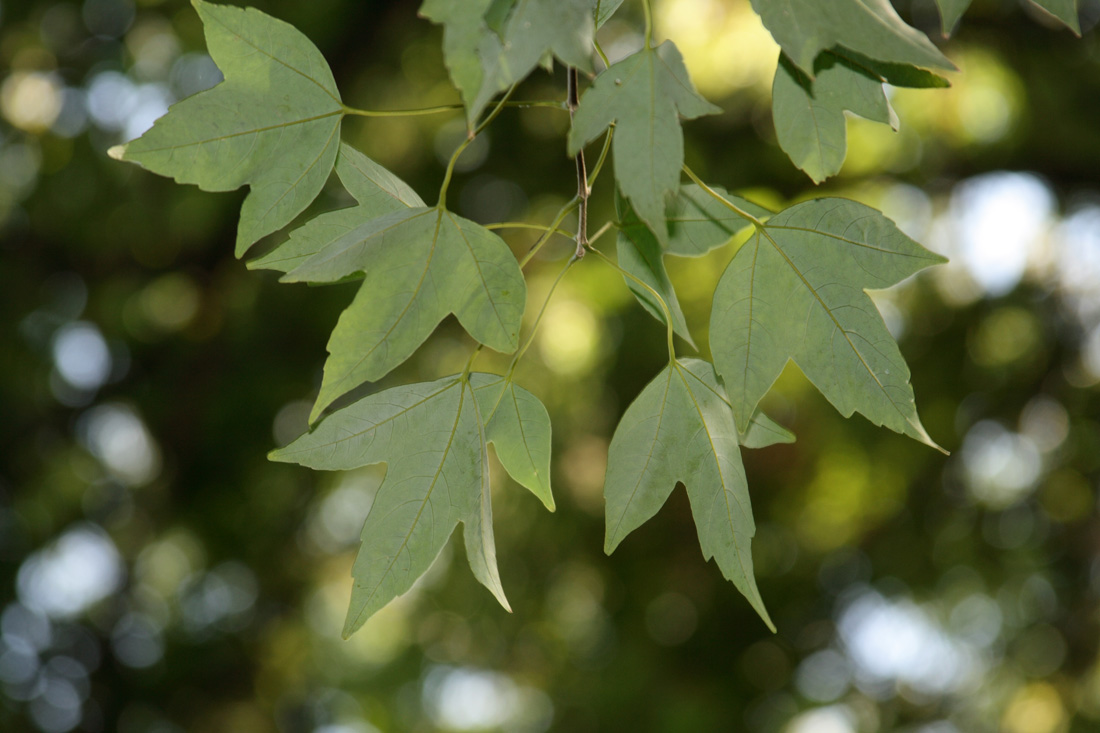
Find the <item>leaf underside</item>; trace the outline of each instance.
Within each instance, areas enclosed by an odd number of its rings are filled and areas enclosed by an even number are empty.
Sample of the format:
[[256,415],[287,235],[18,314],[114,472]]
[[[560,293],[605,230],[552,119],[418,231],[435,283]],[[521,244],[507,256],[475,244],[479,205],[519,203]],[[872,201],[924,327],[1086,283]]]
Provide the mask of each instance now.
[[627,535],[655,515],[679,481],[686,486],[704,558],[714,558],[723,574],[740,590],[770,629],[774,629],[757,588],[753,572],[751,542],[755,528],[733,414],[710,363],[693,359],[680,359],[667,366],[628,407],[610,444],[605,485],[606,515],[605,551],[610,554]]
[[229,191],[247,184],[251,188],[242,205],[235,250],[239,257],[257,240],[285,226],[314,200],[327,180],[337,156],[340,124],[344,108],[330,70],[322,55],[306,36],[292,26],[252,8],[244,9],[192,0],[203,22],[209,53],[225,78],[222,83],[173,105],[144,135],[112,152],[115,157],[137,163],[154,172],[211,191]]
[[832,198],[800,203],[774,216],[738,251],[716,287],[711,325],[712,350],[739,426],[744,426],[789,359],[793,360],[826,398],[846,417],[857,411],[876,423],[938,448],[925,431],[917,415],[907,366],[865,289],[888,287],[928,266],[946,261],[902,234],[892,222],[876,210],[852,201]]

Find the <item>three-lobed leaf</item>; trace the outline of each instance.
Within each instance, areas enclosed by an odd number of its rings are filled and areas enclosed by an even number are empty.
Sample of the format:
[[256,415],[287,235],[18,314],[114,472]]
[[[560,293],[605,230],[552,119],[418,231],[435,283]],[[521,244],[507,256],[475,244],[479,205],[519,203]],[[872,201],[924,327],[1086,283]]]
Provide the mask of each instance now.
[[402,386],[376,393],[332,414],[317,428],[271,454],[270,459],[325,470],[347,470],[379,463],[387,464],[386,474],[363,525],[360,548],[354,563],[352,598],[343,631],[345,639],[392,599],[405,592],[429,567],[461,521],[468,559],[476,578],[492,592],[504,608],[510,610],[500,582],[495,555],[485,434],[472,386],[458,377],[449,377],[429,383]]
[[330,69],[318,49],[296,28],[254,9],[244,9],[192,0],[203,22],[209,53],[226,78],[220,84],[175,104],[142,137],[111,150],[112,157],[138,163],[149,170],[210,191],[229,191],[247,184],[251,189],[242,206],[235,250],[239,257],[257,240],[285,226],[314,200],[326,181],[338,154],[340,122],[345,111]]
[[711,364],[693,358],[674,361],[652,380],[627,409],[610,443],[605,484],[606,514],[605,551],[610,554],[628,534],[652,517],[663,505],[679,481],[685,484],[705,560],[713,557],[726,578],[733,582],[769,627],[775,630],[758,591],[753,571],[751,543],[755,528],[733,414]]
[[789,358],[793,360],[825,397],[846,417],[856,410],[874,422],[938,448],[918,419],[907,366],[865,289],[888,287],[930,265],[946,261],[905,236],[888,218],[871,208],[849,200],[831,198],[800,203],[776,215],[756,231],[730,262],[715,291],[710,333],[716,368],[721,374],[739,426],[745,426],[763,396],[778,377]]
[[271,269],[287,274],[361,224],[389,213],[406,208],[424,206],[422,199],[402,180],[348,144],[341,143],[335,169],[344,187],[357,201],[358,205],[318,215],[291,232],[288,240],[264,256],[248,261],[247,266],[251,269]]
[[441,208],[414,207],[401,209],[365,223],[343,235],[283,277],[284,282],[334,282],[364,272],[363,282],[351,305],[342,313],[329,341],[322,386],[310,418],[312,423],[333,400],[364,382],[377,380],[408,358],[446,316],[452,312],[474,339],[501,352],[515,350],[526,299],[526,283],[512,252],[499,236],[479,225]]
[[668,41],[655,48],[644,48],[603,71],[581,98],[573,119],[568,141],[569,155],[574,155],[585,145],[600,135],[612,124],[616,126],[613,143],[615,177],[621,191],[629,200],[635,212],[663,244],[668,241],[664,223],[665,208],[671,195],[678,189],[683,161],[683,142],[679,116],[689,119],[721,111],[698,94],[693,87],[680,54],[674,44]]

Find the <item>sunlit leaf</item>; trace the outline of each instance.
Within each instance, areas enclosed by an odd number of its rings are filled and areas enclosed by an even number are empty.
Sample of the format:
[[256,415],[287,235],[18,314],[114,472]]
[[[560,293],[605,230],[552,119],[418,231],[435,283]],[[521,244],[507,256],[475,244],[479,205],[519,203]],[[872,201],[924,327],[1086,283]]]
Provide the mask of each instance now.
[[430,567],[460,521],[463,525],[468,557],[476,577],[509,609],[497,572],[492,528],[486,445],[476,400],[469,384],[452,377],[429,383],[402,386],[374,394],[330,415],[320,426],[270,455],[272,460],[293,463],[324,470],[347,470],[379,463],[387,464],[386,477],[378,490],[362,530],[360,548],[353,568],[354,588],[343,632],[345,639],[392,599],[403,593]]
[[421,207],[425,204],[410,187],[393,174],[346,143],[341,143],[339,155],[336,162],[336,172],[344,186],[358,201],[359,205],[318,215],[291,232],[288,240],[269,253],[246,263],[250,269],[269,269],[287,273],[361,224],[391,212],[411,207]]
[[517,347],[519,330],[526,299],[526,285],[518,265],[508,246],[495,233],[443,209],[418,207],[402,209],[359,226],[321,250],[283,278],[286,282],[334,282],[364,271],[364,280],[351,305],[344,311],[330,337],[321,390],[310,418],[312,423],[335,398],[366,381],[377,380],[408,358],[450,312],[476,340],[498,351],[509,352]]
[[606,516],[605,551],[610,554],[628,534],[652,517],[662,506],[679,481],[685,484],[705,560],[714,557],[724,576],[735,584],[770,628],[774,629],[755,583],[750,545],[755,528],[733,415],[710,363],[686,358],[669,364],[642,392],[628,408],[616,430],[609,449],[607,474],[605,482]]
[[528,391],[496,375],[484,374],[471,374],[470,379],[479,403],[487,440],[493,444],[498,458],[510,476],[540,499],[551,512],[555,509],[550,483],[551,425],[549,416],[541,401]]
[[739,426],[746,426],[758,403],[791,358],[844,417],[856,410],[872,421],[936,447],[918,419],[907,366],[865,289],[888,287],[930,265],[946,261],[905,236],[880,212],[852,201],[832,198],[800,203],[774,216],[739,250],[724,273],[715,292],[710,333],[716,368],[721,374]]
[[771,34],[798,67],[808,74],[812,74],[814,61],[820,52],[840,46],[878,60],[926,68],[955,69],[952,63],[921,33],[904,22],[887,0],[833,0],[829,3],[818,0],[752,0],[752,5]]
[[668,198],[678,189],[683,158],[683,140],[678,116],[689,118],[720,112],[694,90],[679,52],[670,41],[655,48],[644,48],[602,72],[581,98],[569,136],[569,151],[571,155],[600,135],[612,124],[616,124],[613,145],[615,177],[622,192],[630,201],[634,210],[663,244],[668,241],[663,219]]
[[226,78],[222,83],[176,104],[141,137],[111,151],[115,158],[136,162],[149,170],[210,191],[229,191],[247,184],[251,189],[242,206],[236,241],[236,254],[240,256],[260,238],[285,226],[318,195],[334,165],[339,143],[339,130],[344,108],[329,67],[316,47],[298,30],[253,8],[244,9],[193,0],[204,26],[209,53]]

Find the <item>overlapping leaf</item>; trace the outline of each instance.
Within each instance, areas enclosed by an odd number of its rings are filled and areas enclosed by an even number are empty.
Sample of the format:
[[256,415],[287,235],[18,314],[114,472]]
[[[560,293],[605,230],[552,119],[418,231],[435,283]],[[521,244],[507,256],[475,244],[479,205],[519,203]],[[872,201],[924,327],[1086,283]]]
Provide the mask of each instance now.
[[[666,210],[667,245],[663,248],[654,235],[637,217],[630,205],[620,196],[616,196],[616,206],[620,227],[617,242],[618,265],[651,287],[663,298],[672,315],[674,331],[694,346],[679,303],[664,263],[664,255],[700,256],[726,243],[750,224],[746,219],[695,184],[680,187]],[[629,277],[624,277],[626,283],[640,303],[661,323],[665,322],[664,311],[651,294]],[[765,219],[771,215],[769,211],[717,188],[718,192],[750,214]]]
[[567,64],[590,72],[595,22],[593,0],[471,0],[425,0],[420,9],[421,15],[444,26],[444,57],[448,70],[466,105],[468,120],[472,123],[495,95],[527,76],[541,60],[552,54]]
[[710,363],[687,358],[671,363],[651,382],[627,409],[611,441],[605,485],[606,513],[605,551],[610,554],[627,535],[658,512],[679,481],[686,486],[704,558],[714,557],[724,576],[735,584],[766,623],[774,630],[755,583],[750,545],[755,529],[733,414]]
[[236,255],[241,256],[256,240],[285,226],[317,196],[332,169],[337,154],[340,124],[344,108],[329,67],[316,47],[296,29],[255,9],[244,9],[192,0],[203,22],[209,53],[226,78],[221,84],[175,104],[141,138],[111,150],[113,157],[137,163],[152,171],[210,191],[230,191],[246,184],[251,188],[242,206],[236,242]]
[[493,534],[485,436],[471,385],[454,376],[430,383],[402,386],[374,394],[334,413],[313,431],[271,454],[272,460],[296,463],[316,469],[345,470],[386,462],[386,476],[375,497],[361,534],[361,545],[353,567],[354,588],[343,632],[345,639],[392,599],[408,590],[429,567],[461,521],[470,565],[476,577],[509,609],[497,572]]
[[526,285],[519,267],[508,246],[493,232],[441,208],[404,208],[358,226],[320,251],[282,278],[289,282],[333,282],[364,271],[364,280],[351,305],[342,314],[330,338],[321,390],[310,418],[315,421],[325,407],[342,394],[364,382],[377,380],[409,357],[443,318],[452,312],[472,337],[495,350],[507,352],[515,349],[526,298]]
[[291,232],[288,240],[266,255],[248,262],[249,269],[270,269],[286,273],[292,270],[361,224],[389,213],[412,207],[423,207],[425,202],[402,180],[346,143],[341,143],[339,155],[336,162],[336,172],[344,186],[359,205],[318,215]]
[[843,416],[858,411],[874,422],[936,447],[918,419],[907,366],[865,289],[888,287],[928,266],[946,261],[905,236],[890,220],[874,209],[845,199],[823,199],[798,204],[774,216],[737,252],[715,290],[710,334],[713,354],[739,425],[746,425],[759,401],[791,358]]
[[550,483],[551,425],[546,409],[537,397],[510,381],[496,375],[484,374],[471,374],[470,380],[477,398],[488,441],[493,444],[498,458],[511,477],[538,497],[551,512],[555,509]]
[[644,48],[602,72],[581,98],[569,136],[568,147],[571,155],[600,135],[614,122],[616,129],[613,142],[615,177],[622,192],[630,201],[633,209],[663,244],[668,241],[664,223],[665,208],[671,195],[678,189],[683,159],[683,142],[678,115],[689,119],[721,111],[695,92],[676,46],[667,41],[656,48]]
[[1059,20],[1074,32],[1078,37],[1081,34],[1077,9],[1077,0],[1031,0],[1034,4],[1043,9]]
[[819,53],[840,46],[876,60],[925,68],[954,69],[950,61],[939,52],[926,36],[905,23],[898,15],[888,0],[833,0],[829,3],[818,0],[752,0],[752,5],[771,34],[796,65],[807,74],[814,74],[814,62]]

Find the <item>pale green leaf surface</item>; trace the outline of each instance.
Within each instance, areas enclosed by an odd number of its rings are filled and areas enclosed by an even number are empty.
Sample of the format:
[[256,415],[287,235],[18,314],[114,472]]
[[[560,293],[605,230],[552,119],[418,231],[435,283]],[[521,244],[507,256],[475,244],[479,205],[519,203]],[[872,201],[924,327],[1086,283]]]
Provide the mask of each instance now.
[[[629,204],[617,193],[616,198],[617,217],[621,221],[616,245],[618,265],[625,271],[648,285],[661,295],[671,314],[674,331],[696,349],[674,288],[668,275],[663,259],[664,251],[657,239],[647,226],[640,221]],[[652,294],[632,279],[624,275],[624,281],[641,305],[661,323],[666,324],[666,318],[662,307]]]
[[1077,8],[1077,0],[1030,0],[1036,5],[1049,13],[1059,20],[1069,28],[1077,35],[1081,35],[1080,27]]
[[775,630],[755,584],[750,543],[756,531],[733,416],[710,363],[686,358],[669,364],[642,392],[628,408],[616,430],[609,449],[607,474],[605,482],[606,516],[605,552],[611,553],[628,534],[655,515],[679,481],[686,486],[704,558],[714,557],[724,576],[735,584],[771,629]]
[[405,182],[346,143],[341,143],[339,155],[336,162],[336,172],[345,188],[359,202],[356,206],[325,213],[314,217],[290,233],[288,240],[264,256],[248,261],[247,266],[251,269],[269,269],[287,273],[358,226],[373,219],[404,208],[424,206],[424,202]]
[[568,145],[570,156],[604,132],[612,122],[616,124],[613,146],[615,176],[621,191],[630,201],[639,218],[647,224],[662,244],[668,241],[664,218],[668,198],[678,189],[683,158],[683,141],[678,114],[688,119],[722,111],[697,94],[691,82],[679,52],[672,43],[667,41],[654,49],[644,48],[602,72],[581,98],[569,135]]
[[834,54],[824,52],[817,57],[814,79],[803,73],[782,53],[773,82],[773,115],[778,143],[796,166],[802,170],[816,183],[836,174],[842,166],[846,153],[846,110],[873,121],[896,125],[880,79],[870,76]]
[[954,30],[962,16],[971,4],[971,0],[935,0],[941,16],[941,22],[942,32],[945,37],[949,36]]
[[364,382],[379,379],[410,356],[448,314],[453,313],[473,338],[494,349],[505,353],[515,349],[526,298],[526,284],[509,246],[493,232],[441,208],[406,208],[364,223],[326,247],[282,278],[288,282],[335,282],[362,271],[366,275],[351,305],[342,314],[330,337],[321,390],[310,418],[312,423],[334,399]]
[[515,481],[529,490],[551,511],[556,510],[550,484],[551,426],[549,415],[540,400],[528,391],[497,375],[474,373],[470,377],[485,427],[487,441],[494,445],[497,457],[507,472]]
[[782,48],[805,73],[812,74],[814,61],[819,53],[839,45],[866,56],[883,61],[920,67],[953,70],[954,66],[923,34],[905,23],[887,0],[766,0],[752,0],[752,5],[769,31]]
[[739,425],[746,426],[758,403],[791,358],[834,406],[846,417],[856,410],[874,422],[938,448],[919,422],[909,381],[909,370],[866,290],[888,287],[928,266],[946,261],[908,238],[882,213],[854,201],[832,198],[800,203],[772,217],[736,254],[716,287],[710,332],[712,351]]
[[222,83],[173,105],[143,136],[111,151],[113,157],[137,163],[154,172],[211,191],[229,191],[247,184],[251,189],[242,206],[235,251],[239,257],[258,239],[283,227],[306,208],[319,193],[333,167],[339,144],[339,130],[344,108],[329,67],[316,47],[294,27],[252,8],[245,9],[193,0],[204,26],[209,53],[226,78]]
[[444,27],[442,47],[446,67],[467,108],[467,118],[471,121],[477,116],[472,107],[484,83],[483,57],[492,58],[502,52],[501,39],[489,26],[484,18],[494,0],[424,0],[419,11],[420,15]]
[[753,415],[746,431],[739,433],[739,442],[744,448],[758,449],[777,444],[787,444],[795,442],[795,435],[758,410]]
[[452,376],[435,382],[402,386],[371,395],[329,416],[322,424],[285,447],[272,452],[271,459],[326,470],[346,470],[386,462],[386,474],[363,525],[360,548],[353,567],[354,587],[343,634],[346,638],[392,599],[408,590],[436,558],[459,522],[463,523],[469,561],[476,577],[508,608],[497,573],[491,523],[486,446],[476,401],[470,385]]
[[[749,221],[696,184],[688,184],[681,187],[667,209],[668,241],[666,252],[673,255],[693,257],[703,255],[727,243],[736,235],[751,225]],[[710,186],[716,191],[739,208],[760,220],[767,220],[773,212],[742,198],[729,194],[722,187]]]
[[596,0],[595,7],[596,28],[602,27],[618,9],[622,4],[624,0]]

